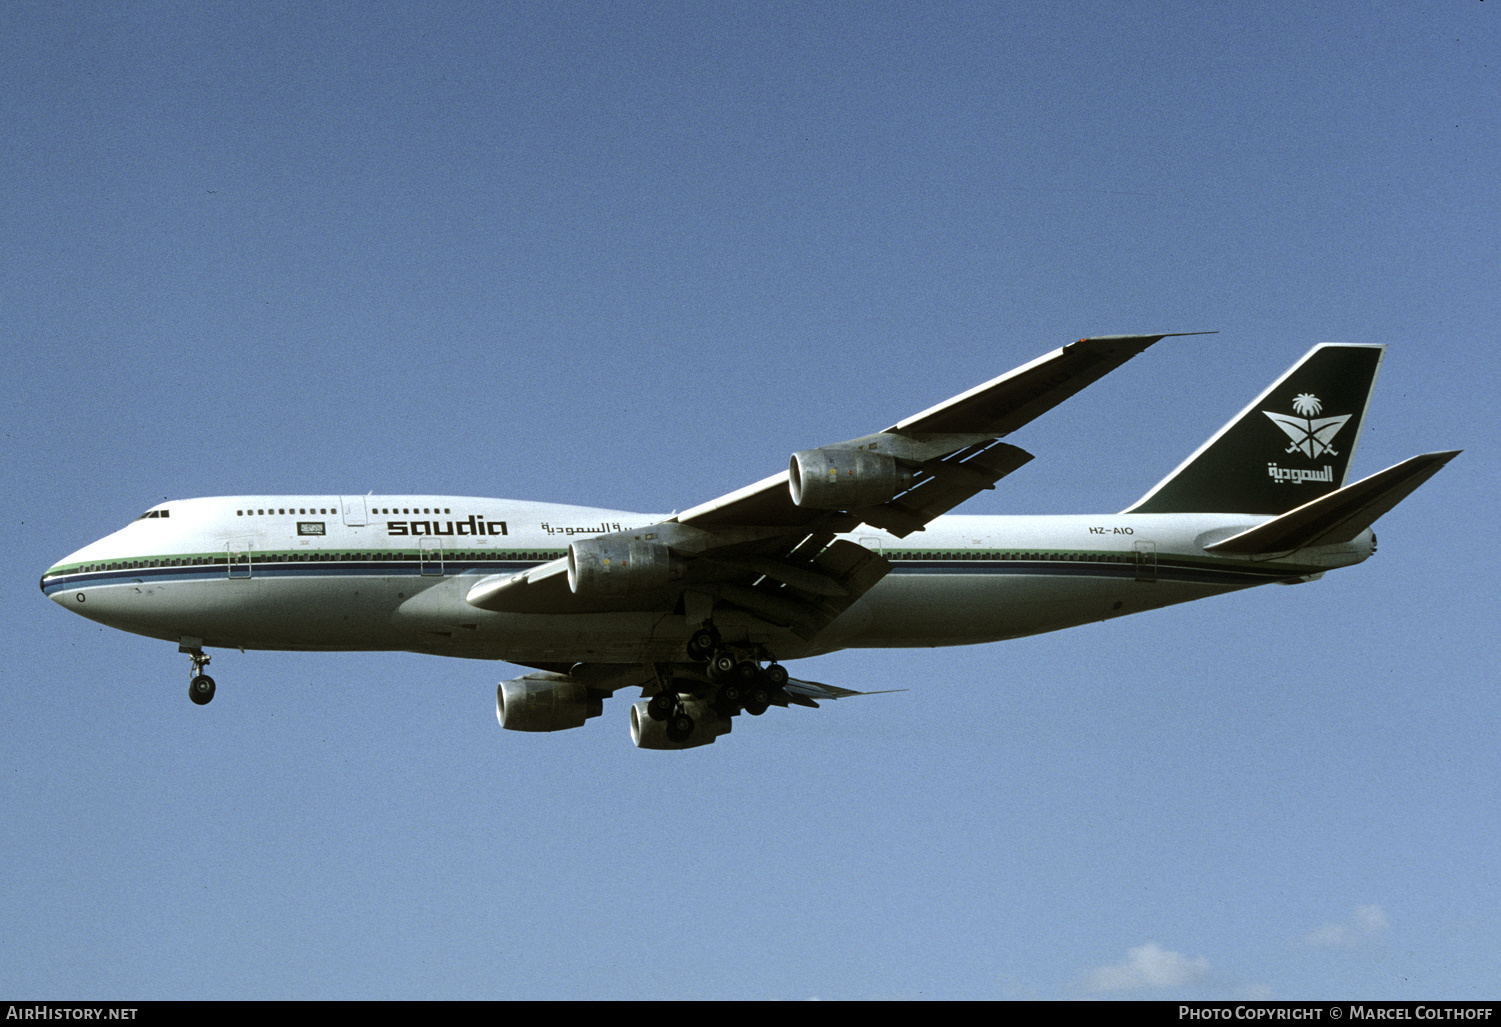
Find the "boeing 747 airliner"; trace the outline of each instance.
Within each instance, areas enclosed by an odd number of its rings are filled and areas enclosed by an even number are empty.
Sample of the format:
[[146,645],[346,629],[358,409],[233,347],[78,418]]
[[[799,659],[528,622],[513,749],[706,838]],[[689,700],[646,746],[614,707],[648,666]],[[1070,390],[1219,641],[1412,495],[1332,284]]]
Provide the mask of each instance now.
[[1265,584],[1309,581],[1374,554],[1373,522],[1439,470],[1457,451],[1419,455],[1350,485],[1345,483],[1385,347],[1350,344],[1319,344],[1143,498],[1121,513],[1078,516],[954,516],[948,511],[1033,458],[1002,439],[1161,339],[1150,335],[1085,338],[873,434],[792,454],[788,470],[673,516],[500,499],[410,495],[243,496],[169,501],[50,567],[40,585],[53,602],[102,624],[175,643],[191,660],[190,698],[204,705],[215,695],[206,649],[393,650],[508,661],[532,670],[498,686],[496,709],[502,728],[548,732],[582,726],[619,689],[641,689],[630,710],[630,737],[643,749],[682,749],[715,742],[741,715],[866,693],[791,677],[782,663],[847,648],[962,645],[1018,638]]

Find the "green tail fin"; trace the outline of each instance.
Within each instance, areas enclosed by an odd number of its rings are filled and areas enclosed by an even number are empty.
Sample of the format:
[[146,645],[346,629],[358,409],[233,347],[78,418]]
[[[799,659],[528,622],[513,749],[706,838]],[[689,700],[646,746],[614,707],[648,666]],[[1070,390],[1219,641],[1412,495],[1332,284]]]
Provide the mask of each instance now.
[[1386,347],[1379,345],[1327,343],[1317,346],[1126,513],[1219,512],[1279,515],[1343,487]]

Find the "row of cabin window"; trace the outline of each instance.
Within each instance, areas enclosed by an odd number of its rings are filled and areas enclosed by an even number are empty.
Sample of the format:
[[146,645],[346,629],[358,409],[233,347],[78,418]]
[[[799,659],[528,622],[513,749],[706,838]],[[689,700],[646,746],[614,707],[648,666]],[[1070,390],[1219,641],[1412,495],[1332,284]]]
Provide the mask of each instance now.
[[[299,562],[344,561],[377,558],[392,560],[415,560],[420,554],[387,551],[328,553],[311,551],[306,553],[278,554],[259,554],[256,559],[262,562]],[[1083,554],[1008,553],[991,552],[950,554],[930,552],[890,552],[889,556],[894,559],[1030,559],[1075,560],[1086,558]],[[87,565],[79,569],[84,572],[164,566],[209,566],[225,563],[221,557],[185,557],[143,561],[130,561]],[[487,560],[492,561],[545,560],[557,558],[551,553],[534,551],[503,551],[457,552],[445,551],[440,554],[447,560]],[[1128,557],[1120,553],[1088,558],[1116,562],[1126,562]],[[243,553],[235,555],[238,562],[247,557]],[[425,555],[430,556],[438,554],[436,550]]]
[[81,566],[78,571],[85,572],[167,566],[222,566],[225,562],[225,557],[184,557],[149,560],[121,561],[91,564]]
[[[317,514],[322,515],[330,515],[337,514],[337,509],[319,508],[315,510],[311,508],[294,509],[290,508],[275,508],[272,509],[237,510],[237,516],[247,516],[284,515],[288,514],[301,515]],[[392,508],[379,508],[372,513],[386,515],[395,513],[414,514],[420,512],[415,508],[403,508],[399,510]],[[444,508],[440,511],[436,508],[421,508],[420,514],[433,514],[437,513],[450,514],[451,508]],[[152,511],[142,515],[142,518],[159,516],[157,511]],[[168,516],[168,511],[164,510],[159,512],[162,517]]]
[[[282,554],[278,553],[256,554],[257,562],[300,562],[345,561],[378,558],[393,560],[418,560],[420,554],[387,551],[328,553],[312,551],[305,553]],[[111,570],[175,566],[223,566],[226,562],[226,557],[188,557],[99,563],[80,566],[79,571],[84,573]],[[471,552],[459,553],[448,551],[441,554],[446,560],[533,561],[555,559],[554,555],[541,552]],[[233,562],[247,562],[247,553],[235,553]],[[424,555],[429,557],[439,554],[436,550]]]
[[[257,557],[258,562],[304,562],[347,561],[374,558],[393,560],[414,560],[420,558],[418,554],[384,552],[362,553],[324,553],[314,552],[287,554],[262,554]],[[219,557],[186,557],[150,560],[116,562],[86,565],[79,569],[83,572],[165,566],[223,566],[226,560]],[[535,561],[555,558],[550,553],[535,552],[442,552],[443,558],[450,561],[472,560]],[[1085,558],[1080,554],[1004,553],[963,553],[956,557],[962,559],[1029,559],[1076,560]],[[893,552],[888,555],[894,559],[942,559],[955,557],[933,552]],[[1112,554],[1093,558],[1113,562],[1128,562],[1125,555]],[[235,562],[246,562],[246,554],[235,554]],[[429,558],[438,552],[426,553]]]

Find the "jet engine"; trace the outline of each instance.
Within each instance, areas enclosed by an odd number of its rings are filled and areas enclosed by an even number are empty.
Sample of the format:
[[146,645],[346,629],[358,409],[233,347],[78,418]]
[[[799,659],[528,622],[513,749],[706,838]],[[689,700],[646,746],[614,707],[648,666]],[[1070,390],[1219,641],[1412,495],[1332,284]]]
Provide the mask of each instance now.
[[496,711],[501,728],[520,731],[545,732],[581,727],[587,719],[601,715],[603,706],[602,697],[568,675],[545,672],[535,672],[520,678],[502,682],[498,685]]
[[683,576],[686,570],[686,561],[667,546],[656,542],[609,539],[591,539],[571,543],[568,550],[567,580],[573,594],[596,596],[617,596],[660,588]]
[[685,749],[713,743],[721,735],[730,733],[733,725],[730,718],[722,715],[706,702],[692,698],[684,698],[681,709],[695,721],[691,734],[682,742],[671,741],[668,737],[668,721],[655,721],[648,713],[649,700],[638,701],[632,705],[630,713],[630,729],[632,741],[637,747],[645,749],[670,750]]
[[789,468],[789,487],[792,500],[799,507],[824,510],[854,509],[884,504],[911,486],[914,473],[891,456],[865,450],[816,449],[793,453]]

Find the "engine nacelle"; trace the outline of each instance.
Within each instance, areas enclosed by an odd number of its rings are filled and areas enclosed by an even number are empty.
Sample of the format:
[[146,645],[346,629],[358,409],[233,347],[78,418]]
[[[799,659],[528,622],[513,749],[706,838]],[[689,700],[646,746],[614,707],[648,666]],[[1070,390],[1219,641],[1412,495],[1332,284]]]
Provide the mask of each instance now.
[[580,595],[617,596],[661,588],[682,577],[686,569],[686,561],[662,543],[630,540],[592,539],[570,543],[568,554],[567,578],[571,592]]
[[648,713],[649,700],[638,701],[632,705],[630,715],[630,732],[633,743],[638,747],[646,749],[671,750],[685,749],[713,743],[719,736],[730,733],[733,725],[731,719],[720,714],[707,703],[697,699],[687,698],[683,701],[683,710],[696,721],[692,734],[682,742],[671,742],[667,736],[667,722],[652,720]]
[[875,506],[888,502],[911,485],[914,474],[891,456],[866,450],[815,449],[793,453],[789,468],[789,489],[794,504],[802,508],[833,510]]
[[601,715],[604,703],[598,694],[593,694],[581,683],[566,675],[538,671],[520,678],[501,682],[497,690],[497,718],[502,728],[521,731],[546,732],[581,727],[587,719]]

